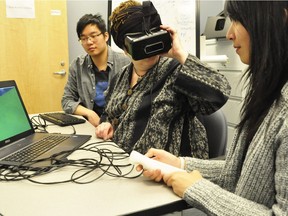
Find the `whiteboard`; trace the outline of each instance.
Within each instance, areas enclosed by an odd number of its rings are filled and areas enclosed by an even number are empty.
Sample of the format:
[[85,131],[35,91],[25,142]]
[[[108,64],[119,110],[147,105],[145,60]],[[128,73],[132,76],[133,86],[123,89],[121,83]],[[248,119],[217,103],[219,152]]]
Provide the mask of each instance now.
[[[197,24],[197,0],[151,0],[151,1],[158,12],[161,18],[162,24],[170,26],[177,30],[183,47],[185,49],[191,54],[196,55],[197,51],[197,30],[196,32]],[[120,4],[124,0],[112,0],[111,11]],[[117,47],[111,38],[111,47],[115,50],[120,51],[121,49]],[[139,0],[139,2],[144,2],[141,0]]]

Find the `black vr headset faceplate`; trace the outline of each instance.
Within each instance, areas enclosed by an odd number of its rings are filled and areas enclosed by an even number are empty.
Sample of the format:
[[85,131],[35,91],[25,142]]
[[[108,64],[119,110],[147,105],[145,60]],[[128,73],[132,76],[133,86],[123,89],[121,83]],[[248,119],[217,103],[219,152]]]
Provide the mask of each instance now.
[[168,52],[171,48],[171,44],[172,42],[171,38],[170,33],[164,30],[159,30],[159,31],[147,33],[147,34],[142,33],[136,34],[126,34],[124,43],[127,51],[132,57],[135,60],[139,60],[143,59],[160,54],[160,53],[164,53]]

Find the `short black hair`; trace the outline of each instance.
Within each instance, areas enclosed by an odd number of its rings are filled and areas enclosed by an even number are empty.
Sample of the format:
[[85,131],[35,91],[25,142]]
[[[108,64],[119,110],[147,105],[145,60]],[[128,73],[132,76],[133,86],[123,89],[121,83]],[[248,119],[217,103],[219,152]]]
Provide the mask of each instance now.
[[98,27],[101,32],[102,33],[103,33],[107,32],[106,25],[106,24],[101,15],[99,14],[91,15],[93,14],[85,14],[85,15],[81,17],[77,23],[76,31],[79,39],[85,27],[90,24],[95,25]]

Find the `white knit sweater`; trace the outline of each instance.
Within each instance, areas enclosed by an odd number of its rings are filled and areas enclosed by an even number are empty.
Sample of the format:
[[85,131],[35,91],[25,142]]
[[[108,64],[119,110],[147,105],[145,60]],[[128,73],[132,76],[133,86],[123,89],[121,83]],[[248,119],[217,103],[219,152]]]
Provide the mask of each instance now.
[[234,141],[230,147],[225,161],[209,160],[203,160],[192,158],[185,158],[186,168],[189,171],[197,169],[201,172],[204,178],[186,190],[184,196],[184,200],[192,206],[200,209],[210,215],[246,215],[262,215],[288,215],[288,117],[288,82],[282,89],[282,95],[278,102],[273,104],[250,144],[244,162],[241,162],[244,151],[244,142],[245,132],[240,135],[240,139]]

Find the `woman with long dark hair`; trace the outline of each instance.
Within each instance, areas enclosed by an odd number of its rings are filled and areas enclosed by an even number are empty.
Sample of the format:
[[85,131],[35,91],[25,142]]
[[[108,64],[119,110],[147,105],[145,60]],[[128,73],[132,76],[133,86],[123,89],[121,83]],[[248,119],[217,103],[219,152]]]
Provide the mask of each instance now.
[[[144,170],[144,175],[156,181],[164,180],[167,185],[172,187],[175,193],[181,197],[191,205],[202,210],[209,215],[288,215],[288,89],[288,1],[241,1],[227,0],[225,7],[232,23],[227,33],[227,39],[231,40],[242,62],[249,65],[245,74],[248,90],[241,113],[241,119],[235,137],[227,155],[225,161],[215,160],[204,160],[187,157],[183,158],[178,158],[162,150],[150,149],[146,155],[160,161],[179,167],[183,167],[187,172],[178,172],[163,175],[160,170]],[[138,166],[139,171],[142,166]]]

